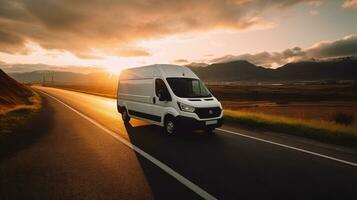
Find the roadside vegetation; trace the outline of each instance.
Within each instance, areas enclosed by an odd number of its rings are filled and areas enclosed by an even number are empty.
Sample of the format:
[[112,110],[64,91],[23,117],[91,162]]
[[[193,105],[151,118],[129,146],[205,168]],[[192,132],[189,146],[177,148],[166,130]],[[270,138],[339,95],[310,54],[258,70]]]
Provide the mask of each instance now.
[[[27,102],[26,104],[22,104],[12,105],[9,109],[9,105],[4,106],[0,104],[0,107],[2,111],[0,114],[0,161],[5,158],[10,156],[17,151],[20,150],[37,138],[42,131],[34,127],[39,127],[46,126],[46,121],[44,124],[40,124],[44,122],[40,118],[42,111],[42,100],[40,96],[36,93],[30,90],[30,96],[29,96],[23,100]],[[3,108],[6,107],[6,109]]]
[[[15,132],[20,129],[28,125],[35,116],[40,112],[42,104],[41,98],[40,97],[37,93],[33,92],[33,95],[29,96],[27,100],[28,100],[28,104],[18,105],[12,106],[12,107],[5,110],[3,109],[0,113],[0,143],[7,138],[12,137]],[[1,104],[0,107],[2,107]]]
[[343,124],[338,121],[308,120],[299,118],[294,118],[282,116],[279,116],[261,113],[248,112],[244,111],[225,110],[225,119],[229,124],[229,122],[237,124],[244,127],[267,131],[273,131],[293,134],[296,135],[338,144],[342,144],[357,145],[357,127],[350,122],[347,125],[344,120]]
[[4,72],[0,68],[0,148],[3,149],[4,144],[1,142],[5,141],[7,144],[7,138],[12,137],[18,131],[15,131],[23,127],[30,122],[32,117],[36,115],[41,109],[41,99],[39,95],[33,91],[28,87],[18,82],[9,76]]

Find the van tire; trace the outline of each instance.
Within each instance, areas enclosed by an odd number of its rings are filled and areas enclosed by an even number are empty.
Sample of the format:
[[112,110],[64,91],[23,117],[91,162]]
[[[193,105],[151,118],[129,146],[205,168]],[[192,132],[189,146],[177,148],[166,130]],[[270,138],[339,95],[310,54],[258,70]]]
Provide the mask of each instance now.
[[168,135],[174,135],[177,131],[176,123],[175,122],[175,118],[169,115],[170,116],[165,117],[164,125],[165,133]]
[[122,109],[122,113],[121,116],[122,114],[122,119],[124,122],[125,123],[129,123],[130,119],[130,116],[129,116],[126,108],[125,107]]

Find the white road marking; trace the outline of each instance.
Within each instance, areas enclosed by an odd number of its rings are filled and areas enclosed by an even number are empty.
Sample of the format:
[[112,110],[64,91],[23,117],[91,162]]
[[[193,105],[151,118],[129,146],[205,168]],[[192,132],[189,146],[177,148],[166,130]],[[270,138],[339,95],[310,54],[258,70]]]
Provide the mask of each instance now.
[[173,177],[178,181],[184,185],[203,198],[212,200],[216,199],[218,199],[213,196],[183,176],[178,173],[168,166],[160,161],[149,154],[142,150],[138,147],[131,143],[121,136],[110,130],[105,127],[93,119],[89,117],[77,110],[68,105],[57,98],[45,92],[42,91],[40,92],[52,98],[65,106],[85,119],[89,121],[110,135],[114,138],[133,150],[145,158],[164,171]]
[[349,165],[356,167],[357,167],[357,163],[352,162],[341,159],[340,159],[322,154],[299,148],[283,144],[267,140],[256,137],[243,134],[225,129],[217,128],[217,130],[232,134],[256,140],[274,145],[275,145],[286,148],[309,154],[331,160]]

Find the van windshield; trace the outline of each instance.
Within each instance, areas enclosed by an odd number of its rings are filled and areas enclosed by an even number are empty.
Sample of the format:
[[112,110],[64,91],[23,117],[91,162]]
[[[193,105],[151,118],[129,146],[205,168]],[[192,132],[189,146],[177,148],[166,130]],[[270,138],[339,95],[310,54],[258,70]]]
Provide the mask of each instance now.
[[208,89],[205,86],[199,79],[183,78],[167,78],[169,85],[176,96],[184,98],[195,98],[206,97],[210,97],[212,96]]

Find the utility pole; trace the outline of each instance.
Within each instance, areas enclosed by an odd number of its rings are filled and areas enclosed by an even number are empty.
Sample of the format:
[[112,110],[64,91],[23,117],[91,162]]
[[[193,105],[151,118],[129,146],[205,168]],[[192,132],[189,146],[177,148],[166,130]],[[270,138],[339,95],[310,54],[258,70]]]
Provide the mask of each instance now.
[[53,86],[54,80],[54,71],[52,71],[51,74],[51,83]]

